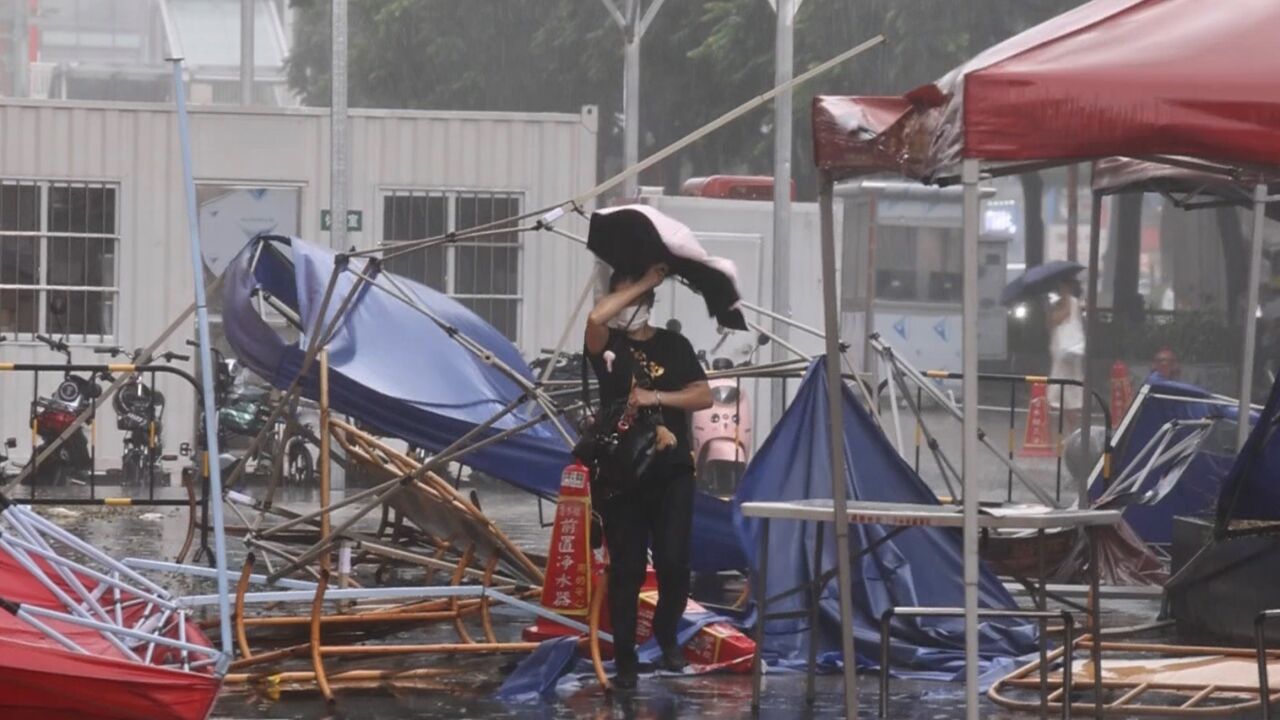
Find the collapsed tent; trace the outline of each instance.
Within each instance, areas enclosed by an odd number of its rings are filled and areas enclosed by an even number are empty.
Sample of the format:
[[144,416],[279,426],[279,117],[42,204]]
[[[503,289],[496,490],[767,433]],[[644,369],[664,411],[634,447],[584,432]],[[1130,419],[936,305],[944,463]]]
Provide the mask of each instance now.
[[[426,286],[398,276],[377,277],[376,266],[364,259],[351,259],[352,269],[337,268],[333,251],[296,239],[269,236],[256,239],[231,264],[224,278],[223,315],[226,336],[243,363],[278,388],[287,388],[300,373],[309,339],[306,333],[296,342],[288,342],[261,316],[253,301],[261,290],[296,313],[303,328],[327,327],[350,292],[357,292],[328,343],[331,407],[364,425],[436,453],[472,431],[476,442],[503,432],[519,431],[464,455],[463,463],[541,497],[556,497],[563,468],[571,462],[569,443],[520,385],[536,382],[515,345],[460,303]],[[728,502],[699,493],[695,506],[692,566],[697,571],[740,569],[747,564],[731,528],[731,512]],[[302,382],[303,394],[314,399],[319,395],[314,374]],[[335,268],[338,274],[331,301],[325,307],[324,298]],[[463,347],[463,338],[475,343],[484,355]],[[524,381],[519,383],[495,364],[500,363]],[[374,278],[374,284],[362,282],[356,273]]]
[[1231,533],[1233,523],[1240,521],[1280,521],[1280,437],[1276,434],[1280,426],[1280,378],[1273,385],[1266,405],[1254,423],[1251,433],[1222,484],[1217,506],[1215,532],[1220,536]]
[[196,622],[158,585],[135,584],[131,571],[56,525],[0,495],[0,716],[10,720],[201,720],[208,718],[222,682],[226,658],[213,647]]
[[[1166,544],[1172,542],[1173,516],[1206,516],[1212,513],[1223,480],[1231,467],[1234,456],[1234,433],[1217,433],[1196,451],[1176,482],[1160,499],[1151,504],[1133,503],[1125,508],[1123,516],[1127,524],[1147,543]],[[1138,463],[1147,462],[1143,451],[1166,425],[1175,421],[1215,419],[1229,421],[1233,427],[1238,413],[1236,408],[1214,398],[1212,394],[1196,386],[1167,380],[1153,374],[1140,390],[1115,445],[1113,459],[1116,471],[1122,474]],[[1162,480],[1167,468],[1155,466],[1131,495],[1152,491]],[[1106,490],[1099,469],[1090,484],[1090,496],[1096,502]]]
[[[852,554],[880,544],[855,562],[854,623],[860,664],[878,665],[878,625],[882,612],[894,606],[961,606],[963,602],[963,562],[959,530],[914,526],[885,539],[895,528],[860,524],[849,528]],[[749,466],[734,499],[735,507],[747,501],[783,501],[830,497],[830,435],[823,358],[810,367],[794,400]],[[936,495],[906,463],[848,387],[843,387],[846,481],[851,501],[939,504]],[[961,670],[964,656],[963,620],[958,618],[898,618],[893,619],[891,657],[895,667],[950,675]],[[771,552],[765,584],[769,597],[803,585],[834,568],[836,561],[834,534],[826,529],[821,568],[812,567],[817,533],[816,524],[774,519],[770,524]],[[984,660],[1021,655],[1035,650],[1035,627],[1016,623],[988,622],[981,625],[981,655]],[[770,620],[765,627],[764,652],[784,660],[804,658],[808,648],[807,620]],[[838,587],[828,582],[821,596],[821,651],[838,650],[840,627]],[[980,603],[987,607],[1013,608],[1016,604],[994,574],[984,567],[980,577]],[[756,568],[761,520],[734,515],[741,540]],[[804,610],[805,596],[802,592],[771,603],[770,613]]]

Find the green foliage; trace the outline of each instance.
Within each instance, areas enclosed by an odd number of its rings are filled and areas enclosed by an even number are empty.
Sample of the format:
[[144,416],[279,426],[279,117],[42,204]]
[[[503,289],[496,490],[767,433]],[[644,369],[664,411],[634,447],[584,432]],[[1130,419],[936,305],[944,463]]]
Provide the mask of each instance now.
[[1181,312],[1169,314],[1150,315],[1138,326],[1104,316],[1099,333],[1104,356],[1142,363],[1149,362],[1161,348],[1168,347],[1175,351],[1183,364],[1202,364],[1234,362],[1238,360],[1241,329],[1238,325],[1225,324],[1219,314],[1208,312]]
[[[599,0],[356,0],[349,5],[349,101],[352,107],[575,112],[586,103],[600,106],[603,157],[620,155],[622,35]],[[797,74],[882,31],[890,42],[795,92],[795,174],[805,195],[813,191],[808,110],[814,93],[882,94],[902,92],[931,81],[984,48],[1083,2],[1079,0],[806,0],[795,19],[795,66]],[[641,104],[641,156],[655,151],[772,86],[775,19],[767,0],[670,0],[660,10],[642,43]],[[771,171],[771,108],[764,107],[710,136],[644,177],[644,182],[675,187],[683,177],[699,174]],[[330,42],[328,0],[291,0],[297,12],[293,52],[287,66],[289,82],[307,104],[328,105]]]

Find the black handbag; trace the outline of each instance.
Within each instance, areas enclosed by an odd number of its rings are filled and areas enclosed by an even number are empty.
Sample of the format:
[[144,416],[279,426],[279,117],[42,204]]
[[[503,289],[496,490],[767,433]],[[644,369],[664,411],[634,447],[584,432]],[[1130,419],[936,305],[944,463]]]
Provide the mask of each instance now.
[[[656,412],[646,409],[629,408],[626,397],[608,404],[603,404],[595,415],[589,415],[580,432],[580,439],[572,451],[576,458],[591,469],[591,481],[593,489],[601,492],[605,498],[633,492],[639,488],[641,479],[652,465],[657,452],[657,428],[662,423]],[[590,393],[586,369],[588,355],[585,350],[582,366],[582,399],[585,407],[590,407]]]

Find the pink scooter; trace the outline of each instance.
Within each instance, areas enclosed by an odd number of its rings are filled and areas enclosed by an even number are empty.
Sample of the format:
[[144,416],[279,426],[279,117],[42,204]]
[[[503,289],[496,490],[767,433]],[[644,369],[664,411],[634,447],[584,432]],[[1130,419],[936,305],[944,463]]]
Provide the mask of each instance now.
[[[712,407],[692,414],[692,439],[697,481],[700,488],[713,495],[723,497],[732,496],[745,470],[753,443],[752,416],[750,401],[741,388],[739,380],[731,378],[710,379],[713,402]],[[725,358],[716,358],[712,364],[713,371],[733,368],[732,361]]]
[[[695,459],[696,476],[699,488],[715,496],[728,497],[733,495],[744,473],[754,444],[751,401],[743,390],[740,378],[718,378],[709,381],[713,399],[712,407],[692,414],[692,448]],[[712,371],[732,369],[735,365],[727,358],[719,357],[711,362]],[[763,336],[743,365],[750,364],[759,348],[769,340]],[[699,353],[701,360],[706,364],[705,354]]]

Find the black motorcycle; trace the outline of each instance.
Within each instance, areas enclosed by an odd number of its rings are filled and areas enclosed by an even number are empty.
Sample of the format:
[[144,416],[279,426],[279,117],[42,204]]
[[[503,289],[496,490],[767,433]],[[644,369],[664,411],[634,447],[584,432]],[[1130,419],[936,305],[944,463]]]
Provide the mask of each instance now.
[[[31,404],[30,415],[32,425],[39,442],[28,465],[35,461],[45,449],[65,432],[82,412],[88,409],[102,392],[95,377],[77,375],[68,370],[51,397],[37,397]],[[92,469],[93,459],[90,447],[82,425],[73,432],[55,451],[24,478],[24,484],[64,485],[70,482],[83,482]],[[65,356],[67,364],[71,365],[71,354],[67,343],[37,334],[36,339]]]
[[[134,373],[118,388],[112,399],[112,406],[116,413],[117,428],[124,432],[124,451],[122,455],[122,483],[127,486],[140,484],[153,476],[161,460],[166,458],[163,454],[163,420],[165,408],[165,398],[162,392],[147,385],[140,374]],[[136,364],[143,355],[142,348],[129,352],[118,346],[95,348],[95,352],[116,357],[123,356]],[[157,357],[167,362],[190,360],[189,356],[173,352],[166,352]]]

